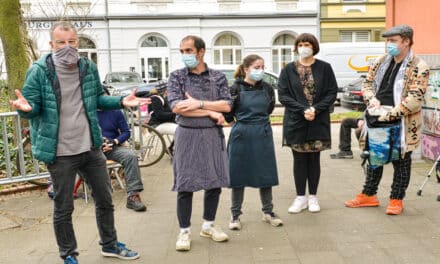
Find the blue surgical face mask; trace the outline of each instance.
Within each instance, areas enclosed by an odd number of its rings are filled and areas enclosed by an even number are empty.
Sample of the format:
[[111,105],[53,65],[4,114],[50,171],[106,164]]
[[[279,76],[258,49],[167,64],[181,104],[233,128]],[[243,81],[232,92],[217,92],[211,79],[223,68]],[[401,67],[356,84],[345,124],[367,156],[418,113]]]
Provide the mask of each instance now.
[[182,56],[182,60],[185,66],[191,69],[196,68],[199,63],[199,61],[197,59],[195,54],[183,54]]
[[396,43],[392,43],[388,42],[386,45],[387,53],[392,56],[398,56],[400,54],[400,50],[398,49],[398,45]]
[[249,77],[251,80],[258,81],[262,80],[264,75],[264,70],[260,69],[251,69],[249,73]]

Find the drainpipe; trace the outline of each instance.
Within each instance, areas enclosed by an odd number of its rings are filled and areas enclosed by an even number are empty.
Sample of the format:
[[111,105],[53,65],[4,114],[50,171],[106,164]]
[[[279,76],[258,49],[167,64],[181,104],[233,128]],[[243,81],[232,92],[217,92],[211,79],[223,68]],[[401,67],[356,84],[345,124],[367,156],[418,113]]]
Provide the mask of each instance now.
[[318,1],[317,2],[317,24],[318,28],[317,32],[317,36],[316,36],[320,43],[322,41],[321,38],[321,9],[320,11],[321,7],[321,0],[320,0]]
[[104,20],[106,23],[107,34],[108,52],[108,60],[109,72],[112,72],[112,66],[111,45],[110,32],[108,14],[108,0],[105,0],[105,15]]

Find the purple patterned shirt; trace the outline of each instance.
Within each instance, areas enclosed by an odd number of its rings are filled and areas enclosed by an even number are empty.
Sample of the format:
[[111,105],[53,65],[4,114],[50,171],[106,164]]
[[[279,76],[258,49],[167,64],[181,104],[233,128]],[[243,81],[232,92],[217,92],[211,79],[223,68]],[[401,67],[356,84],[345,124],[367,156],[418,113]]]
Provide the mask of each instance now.
[[[217,70],[211,69],[206,66],[206,70],[199,75],[192,73],[186,68],[179,69],[171,73],[168,82],[168,100],[172,109],[180,101],[186,99],[185,92],[189,93],[191,97],[200,100],[213,101],[224,100],[232,104],[231,96],[230,95],[227,80],[224,74]],[[208,117],[186,117],[181,115],[177,115],[176,120],[179,125],[191,127],[212,127],[216,126],[216,123]]]

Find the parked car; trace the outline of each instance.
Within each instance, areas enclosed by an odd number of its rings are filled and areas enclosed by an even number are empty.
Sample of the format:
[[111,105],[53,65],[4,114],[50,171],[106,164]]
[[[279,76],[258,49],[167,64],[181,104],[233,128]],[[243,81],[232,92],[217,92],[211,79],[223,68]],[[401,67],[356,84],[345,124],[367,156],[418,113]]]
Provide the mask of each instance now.
[[131,93],[133,89],[137,88],[138,93],[143,92],[147,92],[149,91],[159,84],[159,82],[146,83],[141,77],[139,73],[133,72],[111,72],[106,75],[103,82],[104,86],[108,89],[111,95],[121,95],[125,96]]
[[341,106],[348,109],[360,111],[364,111],[366,108],[366,106],[363,99],[362,88],[362,84],[366,77],[365,75],[361,75],[358,79],[354,80],[344,87],[344,92],[341,99]]
[[[275,105],[277,106],[281,106],[281,105],[278,99],[278,90],[277,92],[278,84],[278,77],[279,76],[274,73],[265,71],[264,75],[263,80],[272,86],[274,90],[275,94]],[[234,82],[234,77],[233,77],[235,70],[233,69],[220,69],[225,75],[228,81],[228,85],[231,86]]]

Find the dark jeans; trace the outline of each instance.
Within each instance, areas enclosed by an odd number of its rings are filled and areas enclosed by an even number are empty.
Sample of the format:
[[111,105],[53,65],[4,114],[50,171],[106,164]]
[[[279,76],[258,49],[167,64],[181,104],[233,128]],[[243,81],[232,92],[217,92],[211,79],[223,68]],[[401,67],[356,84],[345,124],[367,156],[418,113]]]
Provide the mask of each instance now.
[[[398,160],[392,162],[394,168],[393,181],[391,186],[391,190],[390,199],[397,199],[401,200],[405,197],[406,191],[410,181],[411,167],[411,152],[407,152],[402,160],[402,157]],[[382,177],[383,171],[383,166],[378,167],[373,170],[369,165],[367,168],[367,175],[365,184],[362,193],[363,193],[369,196],[376,195],[380,181]]]
[[100,244],[104,247],[113,247],[117,241],[116,231],[114,225],[114,209],[112,201],[112,189],[106,166],[106,159],[100,149],[96,149],[76,155],[70,156],[58,156],[53,164],[47,164],[53,184],[54,192],[54,212],[53,221],[57,243],[59,247],[60,256],[64,258],[69,255],[78,255],[77,244],[73,228],[72,219],[72,213],[74,209],[73,192],[76,174],[81,171],[81,173],[92,189],[95,205],[96,220],[101,241]]
[[[177,215],[179,223],[180,228],[187,228],[191,225],[190,221],[192,212],[192,204],[193,192],[178,192],[177,197]],[[220,194],[221,192],[221,188],[214,188],[216,189],[205,190],[204,197],[204,206],[203,219],[207,221],[214,221],[216,214],[218,206]]]
[[123,165],[125,176],[126,188],[128,195],[132,194],[134,192],[139,192],[143,190],[143,186],[141,178],[140,170],[138,164],[138,157],[134,152],[129,149],[119,146],[115,146],[112,151],[105,152],[104,154],[107,158],[107,159],[115,161]]
[[294,177],[297,195],[300,196],[304,196],[306,191],[306,183],[308,183],[309,191],[309,195],[316,195],[320,178],[320,152],[298,152],[292,149],[294,160]]
[[[244,198],[244,187],[240,187],[242,188],[233,188],[231,194],[231,198],[232,202],[231,209],[232,217],[235,218],[242,214],[241,207],[242,209],[242,205]],[[260,194],[260,198],[262,205],[262,210],[265,214],[269,214],[273,212],[272,193],[272,187],[267,187],[263,188],[259,189]]]
[[351,129],[355,129],[355,133],[358,140],[359,139],[362,129],[358,129],[358,123],[359,119],[355,118],[344,118],[341,123],[339,137],[339,147],[340,151],[351,151]]

